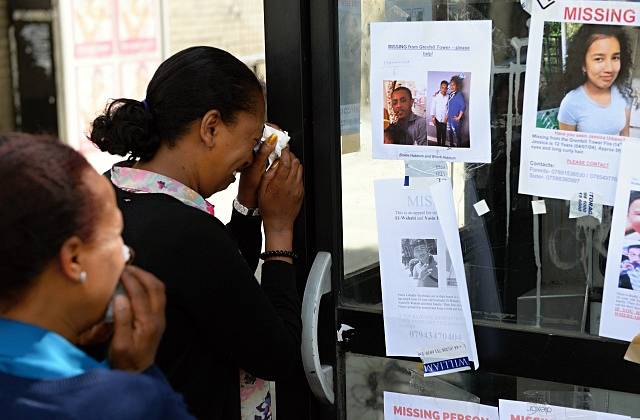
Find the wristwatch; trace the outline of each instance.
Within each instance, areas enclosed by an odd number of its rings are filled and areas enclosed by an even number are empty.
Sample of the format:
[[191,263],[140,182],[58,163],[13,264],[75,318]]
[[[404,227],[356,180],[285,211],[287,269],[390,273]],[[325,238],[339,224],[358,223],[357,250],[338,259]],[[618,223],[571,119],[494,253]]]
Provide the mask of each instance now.
[[233,201],[233,206],[236,211],[243,215],[248,216],[254,217],[260,215],[259,208],[249,208],[240,203],[237,199],[236,197]]

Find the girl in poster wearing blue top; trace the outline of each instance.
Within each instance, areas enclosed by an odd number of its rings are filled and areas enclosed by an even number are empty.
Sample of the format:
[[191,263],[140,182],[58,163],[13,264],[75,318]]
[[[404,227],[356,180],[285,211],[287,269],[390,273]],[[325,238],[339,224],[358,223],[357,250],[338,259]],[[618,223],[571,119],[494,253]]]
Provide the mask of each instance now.
[[559,108],[558,119],[560,130],[586,132],[612,135],[629,136],[630,106],[632,100],[631,77],[631,50],[628,36],[623,27],[608,25],[595,25],[585,24],[580,27],[572,38],[568,50],[565,77],[565,85],[568,92],[563,99]]
[[451,79],[449,84],[450,94],[448,102],[448,108],[446,120],[448,124],[450,143],[452,147],[462,147],[462,124],[466,108],[464,96],[461,91],[463,79],[459,76],[453,76]]

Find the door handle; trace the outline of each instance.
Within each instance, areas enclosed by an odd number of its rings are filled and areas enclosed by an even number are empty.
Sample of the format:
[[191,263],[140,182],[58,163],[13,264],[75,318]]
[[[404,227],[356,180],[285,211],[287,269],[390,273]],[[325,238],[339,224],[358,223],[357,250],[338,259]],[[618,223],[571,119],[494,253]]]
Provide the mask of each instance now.
[[321,365],[318,348],[318,319],[321,297],[331,291],[331,253],[320,251],[316,256],[308,276],[303,298],[302,309],[302,321],[303,325],[301,350],[304,369],[308,382],[313,393],[320,401],[330,404],[334,403],[333,380],[333,367],[329,365]]

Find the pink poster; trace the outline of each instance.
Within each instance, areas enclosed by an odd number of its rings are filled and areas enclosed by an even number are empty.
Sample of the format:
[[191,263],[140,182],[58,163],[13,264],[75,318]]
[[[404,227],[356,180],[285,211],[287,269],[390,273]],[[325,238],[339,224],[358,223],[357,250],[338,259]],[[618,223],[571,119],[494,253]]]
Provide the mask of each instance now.
[[149,52],[153,52],[160,48],[158,20],[156,13],[158,13],[157,2],[153,0],[118,0],[118,47],[121,54],[132,54]]
[[102,65],[96,65],[78,66],[76,69],[77,96],[78,124],[78,132],[80,136],[79,149],[82,153],[86,153],[95,150],[95,146],[85,138],[89,135],[91,125],[93,121],[99,114],[103,112],[108,100],[119,96],[119,92],[117,92],[117,75],[115,67],[110,64],[104,64]]
[[75,58],[85,58],[106,57],[111,55],[114,49],[113,45],[114,33],[114,12],[113,3],[109,0],[73,0],[72,15],[72,21],[74,54]]
[[160,64],[160,60],[138,60],[140,61],[123,62],[120,66],[120,73],[121,89],[124,96],[141,100],[145,98],[146,94],[146,89],[155,71]]

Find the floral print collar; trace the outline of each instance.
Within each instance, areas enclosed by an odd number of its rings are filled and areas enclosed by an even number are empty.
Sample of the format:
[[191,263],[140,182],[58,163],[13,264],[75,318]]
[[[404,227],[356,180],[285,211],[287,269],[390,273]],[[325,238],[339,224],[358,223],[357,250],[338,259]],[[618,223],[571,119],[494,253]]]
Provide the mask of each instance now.
[[123,190],[135,193],[160,193],[169,195],[190,206],[204,211],[213,216],[214,216],[214,206],[195,191],[174,179],[149,171],[116,164],[111,168],[111,181],[117,187]]

